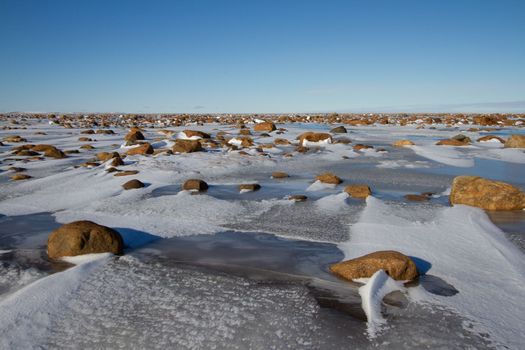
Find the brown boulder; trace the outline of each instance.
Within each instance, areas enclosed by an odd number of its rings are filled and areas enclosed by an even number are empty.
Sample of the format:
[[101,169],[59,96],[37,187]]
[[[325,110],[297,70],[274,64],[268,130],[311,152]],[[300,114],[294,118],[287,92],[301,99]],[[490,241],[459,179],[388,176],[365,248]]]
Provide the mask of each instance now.
[[330,133],[347,133],[347,129],[343,126],[339,126],[337,127],[336,127],[330,130]]
[[139,129],[135,128],[134,128],[130,130],[130,131],[124,138],[125,141],[131,142],[135,142],[141,140],[145,140],[145,138],[141,131]]
[[150,143],[146,142],[145,142],[136,147],[131,148],[125,153],[128,155],[144,155],[153,154],[154,150]]
[[319,181],[323,183],[332,184],[339,184],[343,182],[339,177],[334,174],[329,172],[326,172],[322,174],[317,176],[316,176],[315,180]]
[[102,226],[90,221],[76,221],[62,226],[50,234],[47,244],[48,258],[55,259],[65,256],[73,256],[85,254],[109,252],[115,254],[122,254],[123,246],[123,240],[119,233],[108,227]]
[[395,251],[380,251],[369,254],[353,259],[341,262],[330,266],[330,271],[336,275],[347,280],[352,280],[360,278],[369,278],[379,270],[383,270],[392,278],[396,280],[412,280],[418,277],[417,267],[410,257]]
[[518,188],[509,184],[503,182],[491,180],[475,176],[459,176],[453,179],[451,192],[449,198],[451,204],[463,204],[478,207],[489,210],[520,210],[525,208],[525,193]]
[[354,185],[349,185],[345,186],[344,191],[344,192],[348,193],[351,197],[355,198],[364,199],[371,195],[371,191],[369,186],[365,184],[352,184]]
[[113,175],[116,177],[128,176],[137,174],[140,172],[136,170],[127,170],[125,171],[121,171]]
[[525,135],[521,135],[513,134],[515,135],[510,135],[504,145],[505,148],[525,148]]
[[505,140],[497,136],[491,135],[487,135],[482,137],[481,137],[477,139],[477,142],[484,142],[488,141],[495,140],[499,141],[501,143],[505,143]]
[[183,190],[190,191],[195,191],[200,192],[207,191],[208,187],[208,185],[205,181],[198,179],[190,179],[185,181],[182,187]]
[[145,184],[140,181],[136,179],[133,179],[123,184],[122,186],[125,190],[136,189],[145,187]]
[[257,191],[262,187],[258,184],[243,184],[239,185],[239,191],[244,192],[253,191]]
[[274,123],[270,122],[263,122],[255,124],[254,129],[254,131],[259,132],[271,132],[276,130],[276,127]]
[[54,146],[45,144],[39,144],[32,147],[31,150],[37,152],[43,152],[45,157],[60,158],[64,158],[66,157],[65,153],[58,149]]
[[203,149],[201,143],[197,140],[189,140],[177,139],[172,149],[173,153],[189,153],[203,151]]
[[436,145],[456,146],[466,146],[470,143],[461,141],[454,139],[444,139],[437,142]]
[[394,148],[395,147],[401,147],[415,145],[415,143],[409,140],[398,140],[393,143]]
[[323,133],[305,132],[297,137],[301,146],[305,146],[307,142],[316,142],[327,141],[328,143],[332,143],[332,139],[331,135],[327,133]]
[[281,138],[277,138],[275,139],[274,140],[274,144],[277,145],[290,145],[290,141],[289,141],[286,139]]
[[24,174],[18,173],[17,173],[10,176],[11,180],[15,181],[24,180],[32,178],[32,176]]
[[292,200],[296,202],[303,202],[307,200],[307,196],[303,195],[292,195],[288,197],[290,201],[291,200]]
[[28,141],[26,139],[21,137],[21,136],[16,135],[14,136],[10,136],[4,137],[3,141],[11,143],[26,142]]
[[287,173],[283,172],[273,172],[271,176],[272,178],[276,179],[280,179],[289,177],[289,175]]
[[368,145],[364,144],[357,144],[353,146],[353,150],[358,151],[365,149],[373,149],[373,146]]
[[184,130],[183,132],[186,136],[188,138],[197,137],[205,139],[207,139],[211,138],[210,134],[201,131],[191,130]]
[[113,158],[120,158],[120,154],[117,152],[100,152],[96,154],[96,158],[100,161],[105,162]]

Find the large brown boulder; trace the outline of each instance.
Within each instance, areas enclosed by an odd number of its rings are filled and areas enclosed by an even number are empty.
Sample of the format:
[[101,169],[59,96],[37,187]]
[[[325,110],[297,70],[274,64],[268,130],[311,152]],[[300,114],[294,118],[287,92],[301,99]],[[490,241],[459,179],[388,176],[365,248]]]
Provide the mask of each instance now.
[[503,182],[491,180],[475,176],[459,176],[453,179],[451,192],[449,198],[451,204],[463,204],[478,207],[489,210],[520,210],[525,208],[525,194],[519,188]]
[[203,151],[203,149],[201,143],[197,140],[189,140],[177,139],[172,149],[173,153],[189,153]]
[[208,187],[208,184],[204,181],[200,179],[190,179],[186,181],[185,181],[182,187],[183,190],[189,191],[193,191],[202,192],[207,191]]
[[504,145],[505,148],[525,148],[525,135],[518,135],[514,134],[516,135],[510,135],[510,136],[507,140]]
[[392,278],[396,280],[412,280],[418,277],[417,267],[410,257],[396,251],[379,251],[356,258],[341,262],[330,266],[330,271],[336,275],[347,280],[352,280],[360,278],[369,278],[379,270],[383,270]]
[[317,176],[316,176],[315,180],[319,181],[323,183],[332,184],[337,184],[335,185],[342,183],[342,181],[339,177],[334,174],[329,172],[326,172],[322,174]]
[[254,129],[254,131],[259,132],[271,132],[276,130],[276,127],[274,123],[270,122],[263,122],[255,124]]
[[123,240],[119,233],[112,229],[95,223],[90,221],[76,221],[62,226],[50,234],[47,244],[48,255],[50,259],[55,259],[66,256],[73,256],[85,254],[110,252],[116,254],[122,254],[123,246]]
[[55,147],[56,146],[51,145],[43,144],[39,144],[32,147],[31,150],[37,152],[43,152],[45,157],[58,158],[56,159],[64,158],[66,157],[65,153]]
[[369,186],[365,184],[355,184],[351,185],[348,185],[344,188],[344,192],[348,193],[351,197],[355,198],[364,199],[371,195],[371,191]]
[[326,133],[305,132],[297,137],[301,146],[306,146],[308,141],[309,142],[325,142],[332,143],[332,138],[330,134]]

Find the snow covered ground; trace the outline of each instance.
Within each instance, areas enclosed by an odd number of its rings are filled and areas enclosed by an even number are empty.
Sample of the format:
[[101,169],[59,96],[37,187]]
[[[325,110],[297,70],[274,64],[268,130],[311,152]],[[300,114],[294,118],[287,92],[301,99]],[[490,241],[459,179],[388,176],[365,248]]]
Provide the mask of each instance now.
[[[417,129],[413,126],[372,126],[349,128],[347,134],[333,136],[334,140],[347,137],[352,143],[325,143],[299,154],[293,145],[277,145],[260,153],[254,148],[281,138],[295,144],[298,134],[311,130],[328,132],[334,125],[314,124],[283,124],[288,131],[266,137],[253,133],[254,147],[242,151],[216,148],[189,154],[126,157],[121,170],[139,170],[137,175],[118,177],[105,171],[106,164],[89,168],[75,166],[93,159],[98,151],[123,151],[123,137],[128,130],[114,128],[115,135],[86,135],[97,141],[79,142],[80,130],[31,121],[27,129],[0,130],[0,137],[17,134],[34,144],[47,143],[67,151],[88,143],[96,148],[70,154],[68,158],[27,162],[9,152],[17,143],[0,146],[0,306],[0,348],[241,348],[452,348],[522,348],[525,323],[525,266],[524,253],[525,218],[518,212],[498,221],[497,213],[489,217],[479,209],[462,206],[449,207],[446,193],[455,174],[471,174],[506,181],[525,189],[525,152],[493,142],[474,142],[486,132],[470,132],[467,125],[456,128]],[[46,236],[60,224],[83,219],[116,228],[124,237],[126,255],[119,258],[103,256],[76,262],[74,268],[45,260]],[[426,274],[416,286],[400,287],[402,296],[391,295],[394,301],[381,303],[382,296],[394,286],[379,274],[367,285],[343,282],[328,273],[329,263],[384,249],[395,249],[413,257]],[[374,194],[365,201],[353,199],[343,192],[344,184],[367,183]],[[175,138],[186,128],[212,133],[224,131],[235,137],[238,130],[233,125],[212,125],[171,128]],[[187,178],[201,178],[211,186],[206,193],[195,195],[179,190]],[[461,133],[475,141],[467,147],[436,146],[434,142]],[[330,187],[314,182],[315,175],[331,170],[345,182]],[[173,139],[163,140],[154,128],[145,130],[146,139],[157,149],[173,145]],[[429,191],[436,194],[429,202],[409,202],[402,196]],[[30,180],[9,181],[12,166],[25,168]],[[124,191],[120,185],[135,177],[147,185],[137,190]],[[241,183],[260,183],[260,191],[240,194],[237,187]],[[225,235],[225,231],[247,236],[264,232],[254,242]],[[521,129],[501,128],[491,133],[505,138],[510,133],[523,133]],[[391,147],[393,140],[411,139],[416,145],[401,148]],[[286,198],[296,193],[309,196],[305,203],[295,203]],[[360,142],[375,148],[357,152],[352,146]],[[290,178],[271,179],[273,171],[285,171]],[[364,321],[361,306],[371,318]]]

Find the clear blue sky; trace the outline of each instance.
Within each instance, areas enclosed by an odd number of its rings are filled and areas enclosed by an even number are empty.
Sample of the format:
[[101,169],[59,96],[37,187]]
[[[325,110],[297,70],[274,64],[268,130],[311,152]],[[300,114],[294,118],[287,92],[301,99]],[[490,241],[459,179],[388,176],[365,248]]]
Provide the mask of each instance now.
[[65,111],[176,112],[280,112],[355,111],[403,108],[415,105],[436,108],[440,106],[491,106],[504,109],[507,104],[525,109],[525,1],[521,0],[329,1],[198,1],[0,0],[0,111]]

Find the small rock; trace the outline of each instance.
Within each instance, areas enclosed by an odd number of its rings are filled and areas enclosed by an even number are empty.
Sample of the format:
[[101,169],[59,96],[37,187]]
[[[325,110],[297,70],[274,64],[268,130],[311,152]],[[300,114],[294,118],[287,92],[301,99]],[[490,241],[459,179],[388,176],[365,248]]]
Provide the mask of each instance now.
[[208,185],[205,181],[198,179],[190,179],[185,181],[182,187],[183,190],[189,191],[193,191],[202,192],[207,191],[208,187]]
[[25,174],[17,173],[15,174],[10,176],[11,180],[15,181],[24,180],[32,178],[32,176]]
[[307,146],[309,142],[312,143],[318,143],[323,142],[328,143],[332,143],[332,138],[330,134],[326,133],[321,133],[307,132],[298,136],[299,144],[299,145],[303,146]]
[[336,127],[330,130],[330,133],[347,133],[347,129],[343,126],[339,126],[337,127]]
[[303,195],[292,195],[288,197],[290,198],[289,199],[294,201],[297,202],[303,202],[307,200],[307,196]]
[[197,140],[189,140],[177,139],[175,144],[172,149],[173,153],[189,153],[203,151],[203,149],[201,143]]
[[117,152],[100,152],[96,154],[96,158],[100,161],[105,162],[113,158],[120,158],[120,154]]
[[408,194],[404,196],[404,198],[410,201],[416,201],[418,202],[427,201],[430,199],[429,196],[428,196],[421,194]]
[[137,174],[140,172],[137,170],[124,170],[126,171],[121,171],[113,175],[116,177],[128,176]]
[[136,179],[133,179],[123,184],[122,186],[125,190],[136,189],[145,187],[145,184],[140,181]]
[[276,179],[280,179],[289,177],[289,175],[287,173],[283,172],[273,172],[271,176],[272,178]]
[[263,122],[255,124],[254,129],[254,131],[259,132],[271,132],[276,130],[276,127],[274,123],[270,122]]
[[354,198],[364,199],[371,195],[371,190],[369,186],[365,184],[352,184],[354,185],[349,185],[345,186],[344,191]]
[[353,150],[355,151],[359,151],[365,149],[373,149],[373,146],[364,144],[357,144],[353,146]]
[[257,191],[262,187],[258,184],[243,184],[239,185],[239,191],[242,192],[246,192]]
[[409,140],[398,140],[393,143],[394,148],[395,147],[403,147],[408,146],[415,145],[415,143]]
[[322,174],[317,176],[316,176],[315,180],[317,180],[323,183],[332,184],[339,184],[343,182],[339,177],[334,174],[329,172],[326,172]]
[[153,154],[154,150],[150,143],[146,142],[143,143],[136,147],[131,148],[125,153],[128,155],[144,155]]

